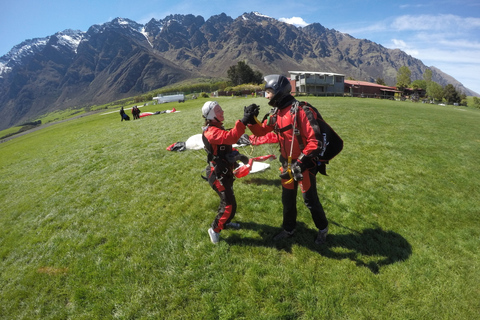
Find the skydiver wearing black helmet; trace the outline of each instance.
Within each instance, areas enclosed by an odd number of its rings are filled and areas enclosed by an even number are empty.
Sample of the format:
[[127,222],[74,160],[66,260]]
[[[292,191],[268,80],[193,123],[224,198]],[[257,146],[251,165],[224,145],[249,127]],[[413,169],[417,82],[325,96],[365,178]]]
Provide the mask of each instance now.
[[278,135],[281,155],[280,160],[282,164],[282,172],[280,176],[282,184],[283,230],[275,236],[274,241],[292,237],[295,231],[297,216],[296,198],[298,186],[300,186],[305,204],[310,211],[315,225],[319,230],[315,240],[316,245],[325,243],[328,231],[328,222],[323,208],[318,197],[316,183],[317,163],[315,159],[321,150],[322,142],[313,128],[316,124],[316,114],[297,106],[298,102],[291,94],[291,85],[289,79],[282,75],[275,74],[266,76],[265,95],[272,107],[270,112],[264,119],[262,123],[249,123],[248,127],[255,136],[262,136],[272,131]]

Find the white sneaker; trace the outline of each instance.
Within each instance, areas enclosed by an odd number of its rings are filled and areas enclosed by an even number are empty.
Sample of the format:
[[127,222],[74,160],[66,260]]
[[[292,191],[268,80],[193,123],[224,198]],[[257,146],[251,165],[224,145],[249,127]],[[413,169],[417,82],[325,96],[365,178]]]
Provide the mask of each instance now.
[[220,233],[216,233],[212,228],[209,228],[208,231],[209,237],[210,235],[211,242],[215,244],[219,242],[220,238]]

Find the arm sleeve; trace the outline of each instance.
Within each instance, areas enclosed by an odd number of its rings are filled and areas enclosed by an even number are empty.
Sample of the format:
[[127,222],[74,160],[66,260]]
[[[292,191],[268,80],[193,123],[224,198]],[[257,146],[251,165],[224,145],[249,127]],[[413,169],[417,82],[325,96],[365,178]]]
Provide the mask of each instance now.
[[240,120],[236,120],[235,127],[228,131],[215,127],[211,127],[205,134],[207,138],[211,144],[218,144],[218,145],[222,144],[231,145],[235,144],[238,140],[245,132],[245,126]]
[[257,123],[257,124],[252,125],[248,125],[248,127],[252,133],[256,136],[263,136],[272,131],[273,131],[274,127],[272,126],[268,126],[267,124],[267,120],[264,120],[264,121],[261,125]]

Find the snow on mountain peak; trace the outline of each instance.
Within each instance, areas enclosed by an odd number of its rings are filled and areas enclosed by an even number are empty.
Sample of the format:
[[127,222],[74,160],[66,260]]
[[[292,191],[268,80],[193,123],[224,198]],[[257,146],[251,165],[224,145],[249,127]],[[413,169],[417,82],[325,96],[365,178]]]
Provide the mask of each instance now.
[[76,53],[79,44],[84,38],[86,33],[81,31],[68,29],[57,33],[55,35],[42,38],[38,38],[26,40],[15,46],[5,55],[0,58],[0,76],[5,73],[9,72],[16,64],[21,64],[24,59],[36,53],[40,52],[48,45],[51,40],[56,38],[56,42],[52,43],[51,45],[56,48],[64,47],[68,48]]
[[5,73],[10,71],[13,67],[21,62],[25,58],[37,52],[40,52],[46,45],[50,37],[44,38],[38,38],[26,40],[19,44],[15,46],[5,55],[0,58],[0,76]]
[[124,25],[128,25],[129,23],[130,22],[126,19],[122,18],[118,18],[117,20],[118,24]]
[[151,47],[153,48],[153,44],[151,42],[148,37],[148,33],[146,31],[144,26],[141,31],[141,32],[145,37]]
[[118,17],[113,20],[112,19],[112,23],[117,24],[122,27],[130,28],[136,31],[141,32],[143,27],[145,27],[143,25],[136,22],[132,20],[125,18]]
[[268,16],[260,13],[258,12],[253,12],[254,15],[261,17],[268,18],[272,18]]
[[259,12],[254,11],[254,12],[249,13],[245,13],[241,16],[243,20],[249,20],[249,18],[253,18],[257,17],[261,18],[274,19],[269,16],[263,14]]
[[71,49],[76,52],[77,49],[80,43],[84,38],[86,33],[78,30],[74,30],[68,29],[61,32],[55,34],[58,40],[57,44],[60,45],[67,47]]

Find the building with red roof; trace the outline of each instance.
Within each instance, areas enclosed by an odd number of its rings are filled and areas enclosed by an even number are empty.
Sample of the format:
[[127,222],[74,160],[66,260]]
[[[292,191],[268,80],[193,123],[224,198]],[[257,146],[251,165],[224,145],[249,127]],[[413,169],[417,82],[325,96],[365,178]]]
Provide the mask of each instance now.
[[394,99],[395,93],[403,93],[395,88],[397,87],[386,86],[364,81],[350,80],[344,80],[344,92],[349,95],[353,97],[380,98],[387,99]]

